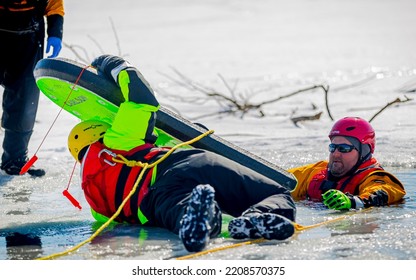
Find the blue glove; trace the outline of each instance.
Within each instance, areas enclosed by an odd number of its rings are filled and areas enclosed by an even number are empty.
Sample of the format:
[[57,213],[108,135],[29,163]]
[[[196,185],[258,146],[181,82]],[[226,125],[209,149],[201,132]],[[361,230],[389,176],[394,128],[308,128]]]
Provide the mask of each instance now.
[[332,189],[326,192],[322,195],[323,201],[323,202],[328,208],[338,210],[343,210],[352,208],[352,202],[349,196],[338,190]]
[[58,56],[62,48],[62,41],[60,38],[56,37],[48,37],[47,42],[46,53],[49,53],[51,49],[51,47],[53,48],[52,53],[48,58],[53,58]]

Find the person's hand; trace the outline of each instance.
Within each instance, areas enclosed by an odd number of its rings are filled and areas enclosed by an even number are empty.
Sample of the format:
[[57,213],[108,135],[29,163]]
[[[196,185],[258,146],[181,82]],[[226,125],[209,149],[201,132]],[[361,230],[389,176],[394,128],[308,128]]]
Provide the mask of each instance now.
[[383,190],[379,190],[370,195],[368,199],[364,199],[364,204],[367,206],[365,207],[375,206],[379,207],[380,206],[386,206],[388,203],[388,194]]
[[50,56],[47,57],[50,58],[54,58],[58,56],[62,48],[62,41],[60,38],[56,37],[48,37],[47,42],[46,53],[50,53],[52,47],[52,52]]
[[323,202],[328,208],[337,210],[341,210],[350,209],[352,206],[352,202],[349,196],[338,190],[333,189],[326,191],[323,195],[322,194]]
[[132,67],[127,61],[120,57],[112,55],[102,55],[93,60],[94,61],[90,64],[99,71],[103,73],[107,76],[112,79],[117,83],[118,74],[123,70],[127,68]]

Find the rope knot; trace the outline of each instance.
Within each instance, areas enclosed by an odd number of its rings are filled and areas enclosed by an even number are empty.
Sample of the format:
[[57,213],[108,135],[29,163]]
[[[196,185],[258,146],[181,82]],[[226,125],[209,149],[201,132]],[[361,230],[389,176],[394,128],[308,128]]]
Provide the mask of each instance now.
[[115,158],[114,156],[112,159],[113,161],[118,163],[122,163],[128,166],[129,167],[136,167],[134,166],[144,167],[146,164],[140,161],[130,160],[129,160],[123,156],[119,154],[117,154]]

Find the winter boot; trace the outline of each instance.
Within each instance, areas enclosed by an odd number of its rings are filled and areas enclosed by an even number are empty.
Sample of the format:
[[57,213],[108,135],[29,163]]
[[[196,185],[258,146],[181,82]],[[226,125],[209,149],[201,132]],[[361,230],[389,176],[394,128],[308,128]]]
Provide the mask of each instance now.
[[288,238],[294,234],[295,228],[293,222],[286,218],[280,215],[271,213],[263,213],[265,214],[255,215],[251,217],[250,216],[250,220],[257,229],[264,239],[269,239],[284,240]]
[[[12,160],[4,164],[2,164],[0,168],[7,174],[10,175],[20,175],[20,172],[22,168],[27,162],[28,161],[27,157],[23,157],[13,160]],[[38,168],[34,168],[32,165],[32,167],[28,169],[27,173],[32,176],[35,177],[41,177],[45,175],[46,174],[45,170]]]
[[235,218],[230,221],[228,226],[228,230],[231,237],[235,239],[244,239],[248,238],[253,239],[261,238],[262,236],[261,235],[255,226],[251,222],[249,217],[244,216],[240,216],[240,217]]
[[284,217],[277,214],[269,213],[251,213],[251,214],[238,217],[232,220],[229,224],[229,232],[231,237],[235,239],[242,239],[249,238],[253,239],[262,237],[268,239],[284,240],[288,238],[294,234],[295,229],[293,223],[288,219]]
[[210,185],[198,185],[193,189],[191,198],[187,207],[184,215],[180,223],[179,236],[188,252],[198,252],[204,249],[209,242],[209,238],[219,234],[221,226],[221,213],[216,207],[216,203],[214,199],[215,191]]

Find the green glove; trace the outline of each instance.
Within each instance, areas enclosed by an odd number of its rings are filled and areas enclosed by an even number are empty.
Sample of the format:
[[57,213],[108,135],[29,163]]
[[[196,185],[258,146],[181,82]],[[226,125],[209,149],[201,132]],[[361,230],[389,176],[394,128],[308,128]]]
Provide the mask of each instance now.
[[328,208],[338,210],[349,209],[352,207],[352,203],[350,197],[338,190],[331,189],[326,192],[322,195],[323,201],[323,202]]

